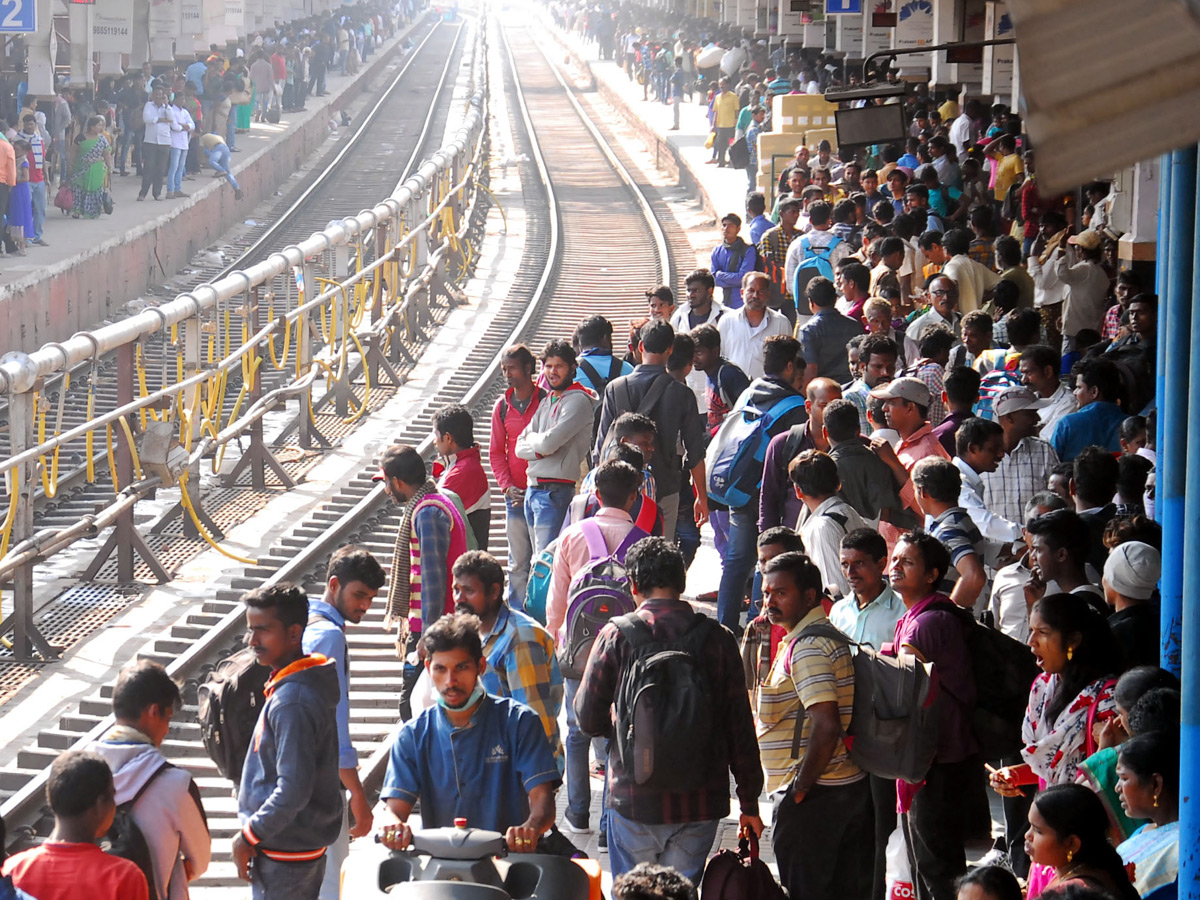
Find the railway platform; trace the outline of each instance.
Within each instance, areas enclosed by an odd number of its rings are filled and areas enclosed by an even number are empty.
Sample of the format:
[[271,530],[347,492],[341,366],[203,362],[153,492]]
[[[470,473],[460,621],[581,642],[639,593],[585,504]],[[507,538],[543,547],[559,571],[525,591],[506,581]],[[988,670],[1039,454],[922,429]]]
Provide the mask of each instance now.
[[253,123],[249,131],[237,134],[232,170],[245,196],[238,202],[226,180],[216,177],[201,155],[201,173],[183,183],[185,199],[135,202],[142,181],[129,165],[127,177],[112,176],[113,214],[93,220],[74,219],[55,209],[50,196],[45,235],[50,247],[29,246],[25,257],[9,256],[0,261],[0,338],[5,350],[32,351],[46,342],[63,340],[116,314],[123,304],[169,281],[238,223],[254,219],[257,205],[272,200],[296,173],[303,173],[324,145],[342,139],[349,129],[329,126],[345,110],[353,116],[364,97],[403,62],[405,41],[417,42],[434,21],[432,12],[403,27],[381,47],[354,76],[330,72],[327,78],[328,97],[308,96],[305,111],[284,113],[279,124]]

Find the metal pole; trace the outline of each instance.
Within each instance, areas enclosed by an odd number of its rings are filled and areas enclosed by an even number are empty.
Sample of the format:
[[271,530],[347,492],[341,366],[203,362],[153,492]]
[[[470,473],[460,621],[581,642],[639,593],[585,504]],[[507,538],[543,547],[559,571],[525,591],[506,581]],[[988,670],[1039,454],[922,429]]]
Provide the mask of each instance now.
[[[134,527],[132,509],[126,514],[122,514],[115,524],[118,582],[127,584],[134,582],[134,555],[133,540],[130,534]],[[119,346],[117,353],[118,367],[117,404],[123,406],[133,401],[134,355],[134,341]],[[117,428],[118,449],[116,467],[120,487],[126,487],[134,481],[133,448],[129,445],[124,428]]]
[[[35,647],[41,652],[43,661],[57,658],[57,654],[40,635],[33,624],[33,562],[28,562],[19,566],[13,574],[13,653],[15,658],[24,661],[35,661],[34,651]],[[19,484],[12,485],[19,492],[10,539],[10,546],[17,546],[34,534],[34,496],[36,484],[36,463],[30,462],[19,466],[12,473],[14,480],[19,479]],[[11,449],[15,454],[35,445],[33,395],[30,391],[11,395],[9,412]]]
[[1167,222],[1167,258],[1165,287],[1166,333],[1165,363],[1162,370],[1162,389],[1158,396],[1163,424],[1163,442],[1156,482],[1158,499],[1163,505],[1163,569],[1161,583],[1161,659],[1163,667],[1178,674],[1180,665],[1184,583],[1183,562],[1187,554],[1185,530],[1186,446],[1189,423],[1189,381],[1193,264],[1195,241],[1196,147],[1174,151],[1171,157],[1171,183]]
[[[1185,555],[1184,568],[1185,605],[1182,611],[1182,644],[1176,643],[1174,647],[1191,646],[1194,652],[1182,655],[1182,708],[1180,744],[1179,862],[1178,881],[1180,897],[1195,900],[1200,894],[1200,791],[1200,667],[1195,652],[1200,634],[1200,562],[1193,553]],[[1187,216],[1180,209],[1180,218],[1193,218],[1192,265],[1191,296],[1182,295],[1177,299],[1190,301],[1200,289],[1200,222],[1196,188],[1200,174],[1197,147],[1185,151],[1177,151],[1177,155],[1191,156],[1192,191],[1188,199]],[[1188,457],[1187,487],[1193,490],[1183,518],[1188,530],[1186,537],[1193,545],[1200,530],[1200,474],[1200,460]],[[1192,317],[1190,374],[1192,378],[1200,377],[1200,314]],[[1200,447],[1200,422],[1188,422],[1188,447]],[[1167,640],[1164,627],[1164,645]]]

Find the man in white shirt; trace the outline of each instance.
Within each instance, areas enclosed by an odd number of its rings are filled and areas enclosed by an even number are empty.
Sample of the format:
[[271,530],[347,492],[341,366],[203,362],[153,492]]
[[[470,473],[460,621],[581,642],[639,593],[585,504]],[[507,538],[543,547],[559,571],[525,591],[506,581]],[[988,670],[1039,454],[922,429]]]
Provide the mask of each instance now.
[[180,199],[189,196],[182,191],[182,182],[190,139],[196,127],[195,123],[187,109],[182,106],[184,96],[181,90],[175,96],[170,109],[173,120],[171,127],[171,141],[169,162],[166,183],[168,199]]
[[1062,316],[1063,354],[1074,349],[1076,336],[1080,330],[1089,329],[1100,332],[1111,280],[1100,264],[1103,238],[1098,231],[1088,229],[1080,234],[1068,238],[1066,242],[1077,248],[1078,260],[1072,261],[1076,254],[1070,254],[1061,247],[1055,250],[1048,261],[1054,265],[1056,278],[1068,288]]
[[[717,324],[727,311],[726,307],[714,299],[715,279],[708,269],[696,269],[685,278],[688,305],[676,308],[670,319],[670,324],[677,335],[686,334],[703,324]],[[706,382],[708,377],[701,369],[694,368],[684,380],[696,396],[699,412],[707,414]]]
[[1008,545],[1021,536],[1021,525],[1004,519],[985,505],[982,474],[994,472],[1005,455],[1003,430],[999,423],[973,416],[961,423],[956,434],[956,455],[952,462],[960,470],[961,486],[958,505],[965,509],[984,540],[984,563],[994,569],[1008,553]]
[[157,86],[152,92],[150,100],[144,105],[142,118],[145,125],[145,132],[142,150],[143,178],[137,200],[141,202],[152,189],[155,200],[160,200],[170,155],[172,127],[175,121],[167,102],[166,90]]
[[[1024,644],[1029,640],[1029,604],[1026,588],[1031,583],[1033,574],[1030,565],[1030,554],[1024,554],[1020,560],[998,570],[993,580],[990,605],[996,627],[1005,634]],[[1042,491],[1034,495],[1026,506],[1023,518],[1025,523],[1054,510],[1067,509],[1067,504],[1063,499],[1048,491]],[[1024,526],[1021,532],[1026,546],[1032,548],[1032,536]]]
[[867,526],[857,511],[837,495],[840,484],[837,465],[829,455],[815,450],[805,450],[789,464],[789,476],[797,496],[806,507],[800,516],[798,526],[808,555],[821,571],[823,585],[830,589],[833,594],[845,597],[850,595],[851,587],[841,564],[841,540],[849,533]]
[[929,292],[931,304],[928,310],[912,320],[905,331],[904,344],[904,356],[907,361],[914,363],[921,359],[919,343],[922,334],[929,325],[944,324],[955,336],[955,344],[960,343],[961,324],[962,316],[958,309],[958,285],[950,278],[944,274],[936,277],[929,283]]
[[791,335],[792,329],[786,317],[767,306],[772,285],[767,273],[754,271],[745,274],[742,283],[743,306],[739,309],[727,311],[717,323],[721,338],[722,356],[742,369],[750,380],[763,377],[763,345],[767,338],[776,335]]
[[1043,345],[1034,345],[1024,349],[1017,365],[1023,385],[1033,390],[1040,399],[1048,401],[1040,411],[1039,435],[1044,441],[1048,439],[1058,421],[1066,415],[1078,411],[1078,402],[1073,392],[1064,385],[1059,376],[1061,356],[1056,349]]
[[952,229],[943,236],[943,249],[948,259],[941,274],[954,280],[958,287],[959,305],[960,311],[965,314],[981,308],[1000,279],[998,274],[972,258],[968,254],[971,240],[970,233],[963,229]]
[[975,123],[981,116],[979,101],[972,99],[967,101],[962,114],[955,118],[949,129],[949,140],[957,148],[959,160],[966,160],[968,148],[975,138]]

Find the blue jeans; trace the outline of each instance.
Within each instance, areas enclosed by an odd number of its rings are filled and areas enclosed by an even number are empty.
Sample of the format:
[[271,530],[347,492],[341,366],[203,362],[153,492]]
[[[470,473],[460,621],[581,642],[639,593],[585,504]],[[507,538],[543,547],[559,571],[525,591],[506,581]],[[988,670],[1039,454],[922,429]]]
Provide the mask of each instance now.
[[40,241],[43,237],[44,222],[46,217],[47,197],[46,182],[30,182],[30,188],[32,205],[33,233],[31,237],[32,241]]
[[231,106],[228,117],[226,122],[225,135],[224,135],[226,143],[231,151],[236,149],[236,115],[238,106]]
[[275,96],[273,87],[257,96],[260,116],[264,117],[268,111],[271,103]]
[[565,745],[566,766],[565,773],[568,799],[566,813],[574,823],[584,825],[588,823],[591,795],[589,768],[589,746],[591,738],[579,730],[576,719],[574,704],[575,697],[581,682],[574,679],[564,678],[567,730]]
[[614,880],[640,863],[645,862],[672,867],[696,884],[700,884],[700,877],[716,836],[719,820],[714,820],[682,824],[664,824],[650,825],[633,821],[610,809],[607,813],[607,833],[611,872]]
[[508,582],[510,607],[524,610],[532,556],[532,538],[530,528],[526,520],[523,505],[519,503],[515,504],[505,498],[509,577]]
[[574,496],[574,484],[564,484],[540,485],[530,484],[526,491],[524,503],[524,515],[532,536],[532,558],[536,558],[558,535],[562,528],[570,503]]
[[251,874],[252,900],[318,900],[326,865],[326,857],[310,862],[281,862],[270,859],[260,854],[252,859]]
[[228,147],[223,145],[218,145],[211,150],[207,152],[209,164],[213,169],[222,174],[235,190],[239,187],[230,169],[230,151]]
[[756,500],[742,507],[730,510],[727,543],[718,595],[717,618],[721,623],[738,635],[742,600],[745,595],[746,585],[755,567],[758,533],[757,522],[758,504]]
[[168,193],[181,192],[185,158],[187,153],[186,148],[180,148],[172,147],[170,151],[170,157],[167,176],[167,189]]

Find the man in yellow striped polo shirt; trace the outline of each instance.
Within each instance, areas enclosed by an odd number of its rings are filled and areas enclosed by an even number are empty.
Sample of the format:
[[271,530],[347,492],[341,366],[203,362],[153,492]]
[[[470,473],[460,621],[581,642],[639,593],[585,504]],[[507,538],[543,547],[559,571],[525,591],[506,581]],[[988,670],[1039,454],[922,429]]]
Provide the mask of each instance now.
[[[865,900],[870,896],[873,860],[873,815],[867,774],[851,760],[843,737],[851,717],[854,693],[854,672],[850,648],[845,641],[805,631],[816,624],[831,628],[822,605],[822,576],[816,565],[804,554],[789,552],[773,558],[763,568],[763,604],[770,621],[788,630],[759,694],[757,735],[768,791],[774,792],[776,806],[772,838],[782,883],[792,896],[813,900]],[[797,741],[797,719],[801,725]]]

